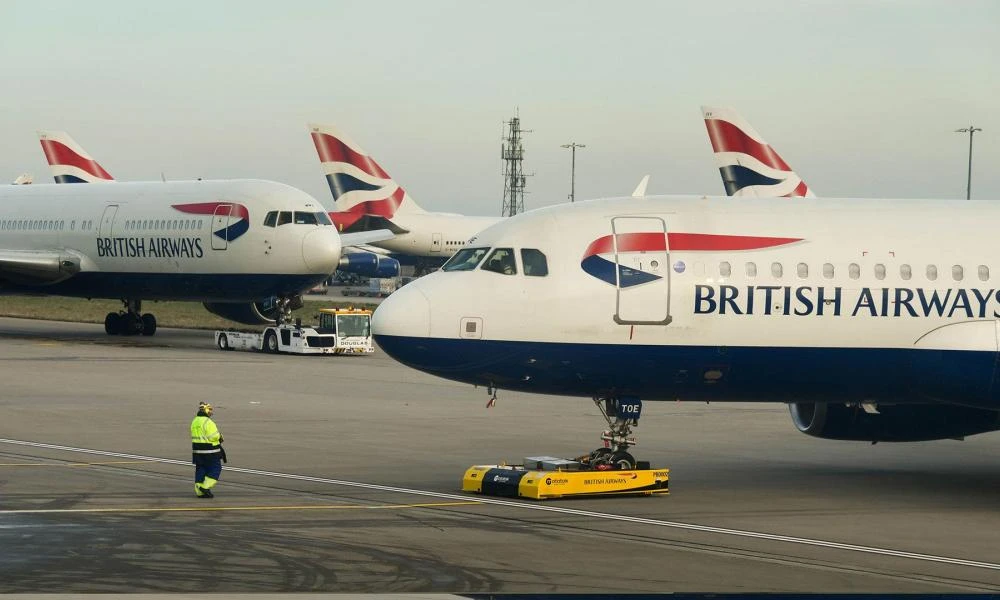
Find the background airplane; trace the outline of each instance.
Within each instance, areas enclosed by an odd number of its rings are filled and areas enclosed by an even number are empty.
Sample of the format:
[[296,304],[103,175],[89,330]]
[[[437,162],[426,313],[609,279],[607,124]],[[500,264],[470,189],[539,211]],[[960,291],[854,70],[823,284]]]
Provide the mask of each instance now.
[[732,108],[702,106],[701,110],[727,196],[784,197],[815,197],[814,193],[750,124]]
[[606,437],[619,465],[630,464],[631,428],[641,412],[641,400],[786,402],[797,429],[820,438],[872,441],[910,441],[955,438],[1000,429],[1000,386],[995,375],[999,341],[1000,291],[996,278],[1000,245],[993,231],[1000,209],[997,202],[910,200],[837,200],[676,197],[649,197],[578,202],[530,211],[483,231],[438,272],[409,284],[385,300],[375,313],[372,329],[381,348],[400,362],[431,374],[484,387],[598,398],[616,419]]
[[[100,183],[115,182],[114,178],[65,131],[38,131],[42,148],[56,183]],[[393,277],[400,273],[400,264],[391,258],[360,250],[349,244],[343,253],[337,266],[337,270],[364,276],[379,277]],[[256,323],[273,321],[274,319],[261,320],[257,315],[245,315],[238,321]],[[376,237],[382,240],[393,236],[384,232]],[[262,305],[272,305],[274,300],[262,301]],[[370,235],[364,239],[373,239]]]

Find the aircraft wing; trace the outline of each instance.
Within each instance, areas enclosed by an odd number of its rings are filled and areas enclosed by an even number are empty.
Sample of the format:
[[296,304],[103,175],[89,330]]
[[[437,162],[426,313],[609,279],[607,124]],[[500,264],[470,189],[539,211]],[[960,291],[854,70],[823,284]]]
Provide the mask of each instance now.
[[341,233],[340,236],[343,247],[356,246],[391,239],[395,237],[394,233],[387,229],[378,229],[380,230],[365,231],[350,233]]
[[0,280],[4,280],[19,283],[31,283],[36,284],[57,283],[75,275],[80,269],[80,258],[64,251],[50,250],[16,250],[0,249]]

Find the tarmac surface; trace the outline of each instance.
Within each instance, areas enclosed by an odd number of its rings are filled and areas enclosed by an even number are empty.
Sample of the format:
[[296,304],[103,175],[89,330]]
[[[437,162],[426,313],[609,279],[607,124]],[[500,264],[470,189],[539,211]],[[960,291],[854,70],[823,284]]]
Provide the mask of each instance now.
[[[670,496],[565,500],[539,502],[485,498],[460,492],[461,475],[469,465],[514,462],[531,455],[578,456],[597,446],[604,421],[589,399],[504,393],[489,410],[485,390],[437,379],[406,368],[380,353],[361,357],[280,356],[215,350],[210,332],[162,329],[154,337],[108,338],[100,326],[0,318],[0,593],[330,592],[353,593],[593,592],[979,592],[1000,590],[1000,434],[986,434],[959,441],[876,445],[818,440],[795,432],[784,405],[646,403],[635,455],[672,471]],[[212,401],[230,459],[212,501],[194,498],[188,427],[200,400]]]

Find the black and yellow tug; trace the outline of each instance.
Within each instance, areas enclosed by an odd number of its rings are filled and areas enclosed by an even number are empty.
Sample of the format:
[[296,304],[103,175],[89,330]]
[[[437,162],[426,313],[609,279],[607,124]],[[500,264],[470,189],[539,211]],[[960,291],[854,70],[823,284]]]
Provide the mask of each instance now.
[[652,469],[648,462],[638,461],[634,468],[625,470],[615,468],[605,464],[591,464],[585,458],[574,460],[544,457],[526,457],[522,465],[477,465],[471,467],[464,473],[462,491],[492,496],[541,500],[559,498],[630,495],[664,495],[669,493],[669,469]]

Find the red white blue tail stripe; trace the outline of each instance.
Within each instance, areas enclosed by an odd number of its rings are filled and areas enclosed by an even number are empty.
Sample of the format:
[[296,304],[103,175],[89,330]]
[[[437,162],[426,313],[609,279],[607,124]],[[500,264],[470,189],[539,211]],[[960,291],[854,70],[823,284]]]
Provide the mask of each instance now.
[[816,197],[807,185],[763,138],[734,109],[707,107],[702,106],[702,111],[708,133],[727,194],[731,196],[781,197]]
[[[212,231],[218,238],[232,242],[247,232],[249,228],[249,211],[245,205],[227,202],[208,202],[206,203],[196,203],[172,205],[173,208],[183,213],[188,214],[207,216],[218,219],[220,224],[225,223],[225,225]],[[216,227],[215,222],[212,227]]]
[[310,124],[309,129],[338,211],[329,214],[339,230],[345,230],[365,216],[374,216],[391,219],[399,212],[423,212],[408,195],[385,171],[376,161],[349,138],[332,126]]
[[65,132],[57,131],[38,131],[39,137],[42,148],[56,183],[96,183],[113,182],[114,178]]
[[801,238],[768,237],[673,232],[665,234],[661,232],[640,232],[601,236],[589,244],[582,257],[581,267],[586,273],[607,283],[626,288],[657,280],[662,276],[618,264],[618,274],[616,279],[615,266],[615,251],[620,257],[624,254],[667,251],[680,252],[746,251],[777,247],[802,241]]

